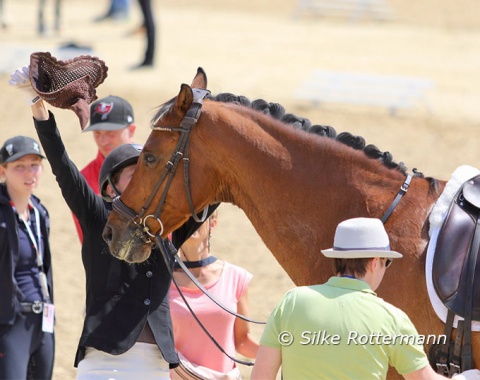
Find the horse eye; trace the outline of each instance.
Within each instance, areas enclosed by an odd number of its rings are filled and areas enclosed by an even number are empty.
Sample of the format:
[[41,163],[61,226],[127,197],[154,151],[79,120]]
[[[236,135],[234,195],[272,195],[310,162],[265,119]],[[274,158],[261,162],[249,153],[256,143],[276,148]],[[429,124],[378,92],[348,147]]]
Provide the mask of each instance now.
[[156,160],[155,156],[151,154],[146,154],[145,156],[145,160],[147,164],[153,164]]

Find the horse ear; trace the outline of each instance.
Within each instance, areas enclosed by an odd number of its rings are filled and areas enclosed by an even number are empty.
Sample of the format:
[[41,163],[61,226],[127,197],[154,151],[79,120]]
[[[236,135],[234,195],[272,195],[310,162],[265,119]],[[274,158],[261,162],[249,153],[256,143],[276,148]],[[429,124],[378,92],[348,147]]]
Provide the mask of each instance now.
[[181,87],[180,91],[175,101],[175,110],[181,114],[182,116],[187,112],[191,105],[193,101],[193,92],[191,88],[191,87],[186,84],[182,84]]
[[201,67],[197,68],[197,73],[193,81],[191,86],[185,85],[187,84],[182,84],[179,94],[176,99],[175,103],[175,107],[177,111],[183,115],[187,112],[191,105],[193,101],[193,93],[192,88],[206,89],[207,83],[207,78],[205,73]]
[[196,75],[194,78],[191,86],[192,88],[205,89],[207,88],[207,78],[206,74],[203,69],[204,68],[198,67]]

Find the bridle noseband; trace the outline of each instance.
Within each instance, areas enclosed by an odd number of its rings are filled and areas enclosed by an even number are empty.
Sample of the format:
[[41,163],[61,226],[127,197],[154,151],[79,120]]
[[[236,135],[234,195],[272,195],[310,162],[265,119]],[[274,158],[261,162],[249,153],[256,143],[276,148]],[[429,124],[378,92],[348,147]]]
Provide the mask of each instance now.
[[[204,98],[211,92],[207,90],[193,88],[193,101],[180,123],[179,127],[161,127],[151,126],[151,129],[157,131],[180,132],[180,137],[173,154],[167,163],[161,176],[141,210],[138,214],[123,203],[119,196],[114,198],[112,204],[114,210],[130,219],[142,230],[145,243],[153,243],[153,239],[158,235],[162,235],[163,231],[163,224],[160,218],[167,194],[179,163],[182,158],[184,163],[184,179],[186,190],[187,199],[192,216],[196,222],[203,223],[207,216],[208,207],[205,208],[201,218],[198,217],[194,207],[190,189],[188,144],[191,130],[198,120],[200,116]],[[154,214],[144,215],[151,204],[160,187],[166,180],[166,184],[158,205]],[[146,221],[151,218],[156,221],[160,227],[160,231],[155,234],[151,233]]]

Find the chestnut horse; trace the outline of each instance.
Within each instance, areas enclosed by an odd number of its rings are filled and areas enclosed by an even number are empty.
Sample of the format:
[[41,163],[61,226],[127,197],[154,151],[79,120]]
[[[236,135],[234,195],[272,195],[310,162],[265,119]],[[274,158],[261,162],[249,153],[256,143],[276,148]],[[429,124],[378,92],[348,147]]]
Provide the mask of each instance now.
[[[145,236],[160,234],[163,238],[180,226],[192,215],[192,207],[197,214],[207,206],[220,202],[233,203],[243,210],[268,248],[297,286],[324,282],[333,274],[331,261],[321,254],[320,250],[332,246],[335,229],[338,223],[346,219],[360,216],[382,218],[407,178],[405,173],[340,142],[292,127],[270,116],[240,104],[215,101],[204,98],[200,114],[198,94],[208,84],[203,70],[199,69],[191,87],[183,83],[177,97],[164,105],[153,120],[152,132],[145,144],[132,180],[121,196],[109,218],[103,234],[113,255],[130,262],[141,262],[149,257],[152,241]],[[442,335],[444,327],[431,306],[426,288],[425,259],[428,240],[428,216],[446,182],[414,174],[407,192],[395,208],[385,225],[393,249],[404,254],[387,273],[378,291],[379,295],[407,313],[421,334]],[[480,365],[480,340],[473,334],[475,364]],[[198,110],[191,114],[192,103]]]

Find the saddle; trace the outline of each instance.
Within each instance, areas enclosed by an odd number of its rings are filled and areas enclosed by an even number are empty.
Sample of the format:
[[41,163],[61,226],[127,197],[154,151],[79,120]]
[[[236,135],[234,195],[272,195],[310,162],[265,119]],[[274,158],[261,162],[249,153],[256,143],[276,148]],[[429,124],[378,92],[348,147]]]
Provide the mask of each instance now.
[[[480,321],[480,260],[477,260],[480,250],[480,175],[472,178],[463,184],[455,196],[450,206],[445,220],[441,228],[438,238],[432,267],[433,285],[438,296],[448,310],[445,328],[446,343],[433,345],[430,351],[430,361],[438,373],[450,377],[454,374],[473,368],[471,341],[471,321]],[[453,322],[456,315],[464,319],[458,321],[456,336],[452,339]]]

